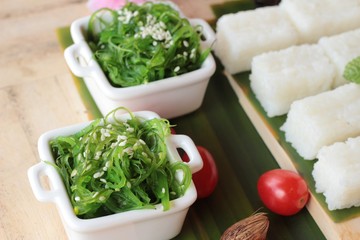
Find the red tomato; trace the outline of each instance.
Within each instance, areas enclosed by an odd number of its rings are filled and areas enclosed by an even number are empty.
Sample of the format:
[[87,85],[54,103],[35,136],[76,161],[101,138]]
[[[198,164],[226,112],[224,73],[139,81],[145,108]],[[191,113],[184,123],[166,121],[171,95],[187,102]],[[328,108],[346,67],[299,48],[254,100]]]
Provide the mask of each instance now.
[[[197,148],[202,158],[203,162],[203,168],[199,171],[193,174],[192,178],[196,188],[198,197],[199,199],[208,197],[214,190],[217,184],[218,180],[218,173],[216,165],[214,160],[210,152],[205,148],[201,146],[197,146]],[[188,162],[189,160],[188,156],[186,153],[181,157],[184,162]]]
[[275,169],[264,173],[260,177],[257,184],[258,192],[261,199],[267,208],[271,210],[271,211],[280,215],[288,216],[293,215],[299,212],[306,204],[309,198],[309,192],[308,187],[304,179],[298,174],[292,171],[280,169]]

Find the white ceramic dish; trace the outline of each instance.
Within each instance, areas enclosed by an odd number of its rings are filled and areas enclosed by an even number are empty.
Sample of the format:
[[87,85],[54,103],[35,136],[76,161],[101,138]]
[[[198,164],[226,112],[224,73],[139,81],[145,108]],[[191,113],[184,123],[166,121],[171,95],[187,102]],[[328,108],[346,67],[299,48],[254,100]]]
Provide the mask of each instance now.
[[[216,65],[213,56],[210,54],[199,69],[182,75],[152,82],[144,85],[122,88],[113,87],[110,83],[99,65],[93,58],[93,54],[86,41],[85,33],[90,16],[76,20],[71,25],[71,34],[74,44],[68,47],[64,53],[65,59],[69,67],[73,74],[84,79],[86,85],[89,91],[102,114],[105,115],[116,107],[123,106],[135,111],[147,110],[157,112],[160,116],[168,119],[187,114],[197,109],[201,106],[209,80],[215,71]],[[201,42],[202,48],[209,47],[215,42],[215,34],[213,30],[206,21],[199,19],[189,19],[192,25],[200,25],[203,29],[203,34],[206,40]]]
[[[69,198],[62,180],[60,176],[54,167],[44,162],[46,160],[54,163],[54,159],[49,145],[49,141],[58,136],[63,136],[70,135],[82,129],[90,124],[90,122],[74,125],[68,127],[57,129],[47,132],[40,136],[38,143],[38,149],[41,162],[31,167],[28,171],[28,175],[31,187],[35,196],[39,201],[55,203],[69,239],[101,240],[106,239],[130,239],[134,240],[139,239],[150,240],[169,239],[174,237],[180,232],[187,213],[189,208],[196,199],[197,195],[193,181],[183,196],[172,201],[170,210],[163,211],[161,204],[157,205],[156,209],[136,210],[90,219],[80,219],[75,215]],[[193,173],[201,169],[203,164],[201,157],[195,145],[191,139],[184,135],[171,135],[166,139],[169,157],[170,161],[182,161],[176,149],[180,148],[184,150],[190,158],[189,165]],[[159,118],[158,114],[148,111],[134,112],[137,117],[145,119]],[[43,175],[49,179],[50,190],[42,182]],[[122,114],[120,119],[125,119],[129,118],[129,114]]]

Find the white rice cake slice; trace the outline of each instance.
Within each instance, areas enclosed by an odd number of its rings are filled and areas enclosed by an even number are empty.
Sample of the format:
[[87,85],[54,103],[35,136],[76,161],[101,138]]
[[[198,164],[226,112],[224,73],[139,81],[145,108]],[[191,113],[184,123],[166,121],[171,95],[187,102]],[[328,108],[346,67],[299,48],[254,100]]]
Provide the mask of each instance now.
[[318,41],[320,37],[333,35],[355,29],[360,27],[360,0],[313,0],[309,1],[299,0],[282,0],[279,7],[287,12],[300,33],[301,39],[301,43],[314,43]]
[[258,54],[272,50],[276,50],[283,49],[298,43],[298,34],[286,13],[276,5],[269,7],[264,7],[253,10],[243,11],[233,14],[226,14],[218,19],[216,29],[216,41],[214,45],[214,51],[228,72],[232,74],[250,70],[252,58]]
[[349,83],[330,91],[325,92],[293,102],[289,111],[285,122],[280,129],[285,132],[285,140],[290,143],[303,158],[307,160],[314,160],[320,149],[324,146],[330,145],[339,141],[344,141],[348,138],[360,135],[360,84]]
[[317,155],[318,161],[314,164],[314,168],[312,174],[314,178],[316,191],[324,194],[329,210],[332,210],[348,208],[355,206],[360,206],[360,183],[359,179],[360,173],[360,137],[350,138],[345,142],[338,142],[333,144],[333,145],[322,147]]
[[325,51],[329,57],[336,67],[337,72],[333,87],[334,88],[344,84],[349,83],[346,79],[342,77],[346,64],[353,59],[360,56],[360,28],[357,29],[350,31],[337,35],[329,37],[324,37],[320,39],[318,44],[323,47]]
[[315,44],[309,45],[305,45],[293,46],[282,50],[265,53],[255,56],[252,62],[252,71],[250,77],[250,85],[257,98],[269,117],[279,116],[285,114],[289,111],[291,103],[302,98],[320,93],[331,89],[332,82],[335,76],[335,67],[327,56],[322,48]]

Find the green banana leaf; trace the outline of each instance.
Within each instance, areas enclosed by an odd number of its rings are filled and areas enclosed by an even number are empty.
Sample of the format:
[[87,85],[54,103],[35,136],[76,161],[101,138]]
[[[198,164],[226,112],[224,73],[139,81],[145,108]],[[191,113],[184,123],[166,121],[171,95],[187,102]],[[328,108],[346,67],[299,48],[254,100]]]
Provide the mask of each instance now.
[[[210,81],[202,106],[197,110],[182,117],[170,119],[171,123],[176,125],[175,130],[178,134],[185,134],[192,138],[195,143],[205,147],[212,153],[217,165],[219,176],[218,184],[212,195],[205,199],[199,199],[190,208],[181,233],[174,239],[219,239],[222,233],[231,225],[257,211],[267,212],[270,221],[270,225],[267,239],[326,239],[306,209],[291,217],[284,217],[270,212],[262,203],[257,193],[256,183],[260,175],[270,169],[279,168],[279,166],[240,105],[237,97],[223,73],[222,65],[217,61],[217,69]],[[82,79],[74,76],[74,82],[89,113],[89,118],[97,118],[102,116],[87,89]],[[213,6],[214,12],[219,16],[225,13],[254,8],[252,1],[234,1],[227,4]],[[59,42],[63,49],[72,44],[69,27],[57,29]],[[240,81],[247,80],[247,75],[236,76]]]
[[[279,143],[288,155],[296,167],[297,171],[304,177],[307,182],[311,192],[319,202],[321,206],[331,219],[335,222],[340,222],[348,220],[352,218],[360,216],[360,207],[354,207],[346,209],[331,211],[328,208],[323,194],[316,193],[314,180],[312,176],[312,172],[315,161],[305,161],[288,142],[286,142],[284,134],[280,129],[280,128],[284,123],[286,119],[286,115],[271,118],[267,117],[266,113],[256,98],[250,87],[249,76],[250,72],[245,72],[243,73],[232,75],[236,82],[241,88],[251,103],[252,106],[262,118],[267,126],[271,128],[271,132],[277,137]],[[226,4],[215,6],[213,6],[214,11],[218,19],[223,14],[231,12],[236,12],[240,10],[246,10],[250,8],[252,1],[233,1]]]

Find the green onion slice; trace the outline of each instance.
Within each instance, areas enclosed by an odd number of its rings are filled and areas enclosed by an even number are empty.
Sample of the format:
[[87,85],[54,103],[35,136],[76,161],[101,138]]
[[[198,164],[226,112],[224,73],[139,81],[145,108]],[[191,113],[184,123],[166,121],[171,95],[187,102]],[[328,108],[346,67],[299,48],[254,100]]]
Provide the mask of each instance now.
[[347,64],[345,67],[345,69],[343,75],[346,80],[360,84],[360,56],[358,57],[353,59],[349,62]]

